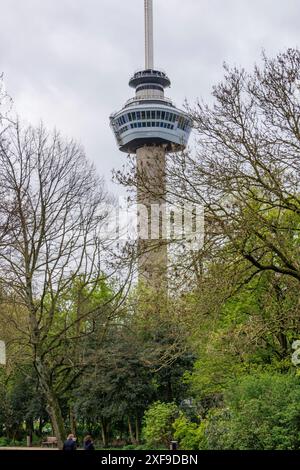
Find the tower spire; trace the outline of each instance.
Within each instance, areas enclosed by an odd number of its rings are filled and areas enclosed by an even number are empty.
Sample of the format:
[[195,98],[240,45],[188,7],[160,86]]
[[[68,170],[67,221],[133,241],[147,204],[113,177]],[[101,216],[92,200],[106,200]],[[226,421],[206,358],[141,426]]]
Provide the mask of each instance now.
[[144,0],[145,8],[145,69],[154,69],[154,56],[153,33],[153,0]]

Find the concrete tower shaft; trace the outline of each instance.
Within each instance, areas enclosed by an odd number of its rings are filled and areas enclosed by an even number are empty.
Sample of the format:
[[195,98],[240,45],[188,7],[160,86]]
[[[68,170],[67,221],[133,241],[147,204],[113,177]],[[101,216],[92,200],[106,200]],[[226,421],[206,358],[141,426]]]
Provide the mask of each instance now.
[[138,269],[140,280],[158,290],[167,286],[167,252],[166,229],[166,152],[164,146],[145,146],[138,149],[136,153],[137,175],[138,229],[139,227],[138,254]]

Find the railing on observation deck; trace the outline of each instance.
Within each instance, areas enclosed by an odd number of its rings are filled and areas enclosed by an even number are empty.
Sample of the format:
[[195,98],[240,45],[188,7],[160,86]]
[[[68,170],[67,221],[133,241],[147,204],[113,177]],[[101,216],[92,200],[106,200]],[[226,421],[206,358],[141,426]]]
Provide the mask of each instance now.
[[131,78],[132,79],[143,77],[148,75],[152,76],[156,76],[169,79],[168,78],[167,73],[162,70],[156,70],[150,69],[142,70],[138,69]]
[[125,104],[125,106],[126,106],[132,103],[140,101],[158,101],[165,102],[171,105],[174,105],[173,101],[169,98],[165,97],[160,97],[156,95],[148,95],[144,97],[135,97],[128,100]]

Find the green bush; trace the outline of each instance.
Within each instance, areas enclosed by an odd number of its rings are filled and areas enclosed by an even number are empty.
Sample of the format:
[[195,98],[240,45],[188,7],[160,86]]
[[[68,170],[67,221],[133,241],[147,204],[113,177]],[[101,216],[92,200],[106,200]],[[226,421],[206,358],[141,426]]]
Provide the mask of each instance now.
[[10,439],[6,437],[1,437],[0,440],[0,447],[26,447],[27,443],[25,439],[21,440]]
[[197,450],[201,449],[206,448],[206,441],[205,432],[207,423],[204,420],[199,424],[191,422],[182,412],[179,418],[176,419],[173,425],[174,431],[174,438],[179,441],[179,445],[181,450]]
[[159,446],[163,445],[167,448],[169,448],[170,443],[173,438],[173,424],[179,415],[179,409],[175,403],[163,403],[159,401],[156,402],[145,412],[144,417],[143,436],[148,446],[156,448]]
[[10,442],[10,441],[11,440],[6,437],[0,437],[0,447],[4,447],[9,446]]
[[247,450],[251,449],[264,450],[295,450],[300,449],[300,387],[299,378],[287,374],[269,373],[262,373],[255,375],[251,375],[241,378],[239,382],[232,383],[225,393],[225,406],[223,410],[217,410],[211,413],[208,419],[209,423],[205,432],[208,448],[213,449],[228,449]]
[[[137,451],[142,450],[151,450],[151,447],[150,447],[146,445],[140,444],[142,445],[128,445],[121,448],[122,451],[133,450]],[[119,449],[116,450],[120,450],[120,447]]]

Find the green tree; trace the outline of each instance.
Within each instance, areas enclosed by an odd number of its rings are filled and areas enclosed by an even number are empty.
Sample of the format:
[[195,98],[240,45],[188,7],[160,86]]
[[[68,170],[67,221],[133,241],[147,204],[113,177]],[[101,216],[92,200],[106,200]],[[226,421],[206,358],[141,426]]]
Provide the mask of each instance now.
[[106,335],[105,342],[94,351],[97,364],[91,365],[81,378],[75,393],[75,405],[78,417],[90,425],[95,427],[99,422],[101,426],[103,446],[108,445],[110,431],[114,425],[118,427],[117,434],[125,428],[132,443],[138,443],[140,438],[140,426],[144,411],[154,398],[155,391],[151,368],[143,362],[141,356],[140,345],[130,330],[130,325],[112,325]]
[[[47,408],[55,435],[61,448],[66,432],[60,398],[71,386],[85,365],[84,351],[82,347],[84,338],[93,333],[93,324],[99,317],[106,318],[112,316],[111,304],[117,296],[92,304],[87,300],[103,280],[103,273],[98,259],[104,260],[104,249],[101,228],[107,214],[105,208],[107,197],[101,180],[93,167],[87,160],[82,148],[73,141],[66,141],[56,132],[51,135],[41,126],[37,128],[23,128],[18,123],[8,129],[0,142],[0,185],[2,193],[0,205],[0,227],[6,228],[1,232],[0,269],[1,273],[0,280],[3,294],[1,312],[4,320],[14,324],[18,332],[22,331],[22,343],[29,352],[42,390],[47,402]],[[76,301],[66,302],[70,292],[79,275],[81,280]],[[19,311],[24,311],[25,318],[20,326]]]
[[15,440],[20,440],[27,435],[33,436],[34,431],[41,436],[41,431],[44,424],[48,419],[45,400],[38,388],[37,377],[31,365],[23,368],[22,372],[17,368],[8,375],[2,372],[0,382],[0,393],[2,406],[0,408],[0,434],[5,435],[8,439]]

